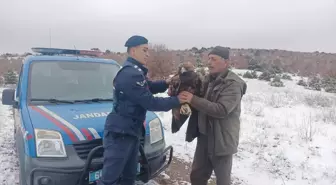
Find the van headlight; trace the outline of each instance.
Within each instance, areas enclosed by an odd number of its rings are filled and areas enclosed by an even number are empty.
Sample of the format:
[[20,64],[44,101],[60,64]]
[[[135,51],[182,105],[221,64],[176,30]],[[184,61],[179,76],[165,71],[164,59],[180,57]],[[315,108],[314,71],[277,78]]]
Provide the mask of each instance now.
[[153,144],[157,142],[162,140],[163,138],[161,122],[159,118],[156,118],[154,119],[149,122],[150,136],[150,143]]
[[35,129],[36,148],[37,156],[40,157],[66,157],[66,153],[64,145],[62,136],[59,132],[50,130]]

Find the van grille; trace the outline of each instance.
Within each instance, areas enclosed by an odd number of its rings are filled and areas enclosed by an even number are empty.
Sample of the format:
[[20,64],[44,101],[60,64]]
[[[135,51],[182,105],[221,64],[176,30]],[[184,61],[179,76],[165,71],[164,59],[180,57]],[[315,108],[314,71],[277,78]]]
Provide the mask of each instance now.
[[[73,145],[75,150],[77,154],[81,159],[86,160],[91,150],[98,146],[101,146],[102,144],[102,139],[94,139],[96,140],[86,141],[75,143]],[[102,152],[97,152],[94,157],[95,158],[99,158],[103,157],[103,152],[101,151]],[[140,141],[140,143],[143,147],[144,145],[144,138],[141,138]]]
[[[94,148],[102,145],[102,139],[96,139],[94,140],[81,142],[75,143],[73,145],[78,155],[81,159],[86,160],[90,151]],[[103,152],[97,152],[94,158],[98,158],[103,157]]]

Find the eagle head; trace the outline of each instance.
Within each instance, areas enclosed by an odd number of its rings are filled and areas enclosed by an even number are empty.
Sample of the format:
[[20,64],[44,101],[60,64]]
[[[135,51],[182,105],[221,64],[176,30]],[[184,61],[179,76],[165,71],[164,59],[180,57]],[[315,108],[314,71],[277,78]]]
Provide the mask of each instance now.
[[194,71],[195,67],[194,66],[191,62],[185,62],[181,64],[178,69],[178,74],[180,75],[186,72]]

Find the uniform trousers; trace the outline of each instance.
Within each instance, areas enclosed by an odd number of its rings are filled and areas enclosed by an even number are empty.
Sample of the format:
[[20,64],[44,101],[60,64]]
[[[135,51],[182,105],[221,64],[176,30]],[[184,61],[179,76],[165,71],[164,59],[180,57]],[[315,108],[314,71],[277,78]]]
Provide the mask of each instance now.
[[140,145],[140,141],[138,137],[134,136],[116,133],[109,131],[105,130],[104,135],[103,141],[104,153],[104,162],[102,172],[102,176],[97,185],[133,185],[136,179],[137,172],[138,156],[139,149]]

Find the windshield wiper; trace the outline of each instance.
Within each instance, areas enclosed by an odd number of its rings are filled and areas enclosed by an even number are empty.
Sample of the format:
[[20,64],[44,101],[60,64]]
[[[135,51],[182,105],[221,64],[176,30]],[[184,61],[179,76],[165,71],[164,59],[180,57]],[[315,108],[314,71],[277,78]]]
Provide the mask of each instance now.
[[37,98],[33,98],[29,100],[34,101],[47,101],[51,103],[68,103],[73,104],[74,102],[73,101],[63,100],[53,98],[47,99]]
[[96,102],[109,101],[113,101],[113,99],[111,98],[104,98],[106,99],[102,98],[92,98],[94,99],[90,99],[78,100],[74,100],[74,102]]

